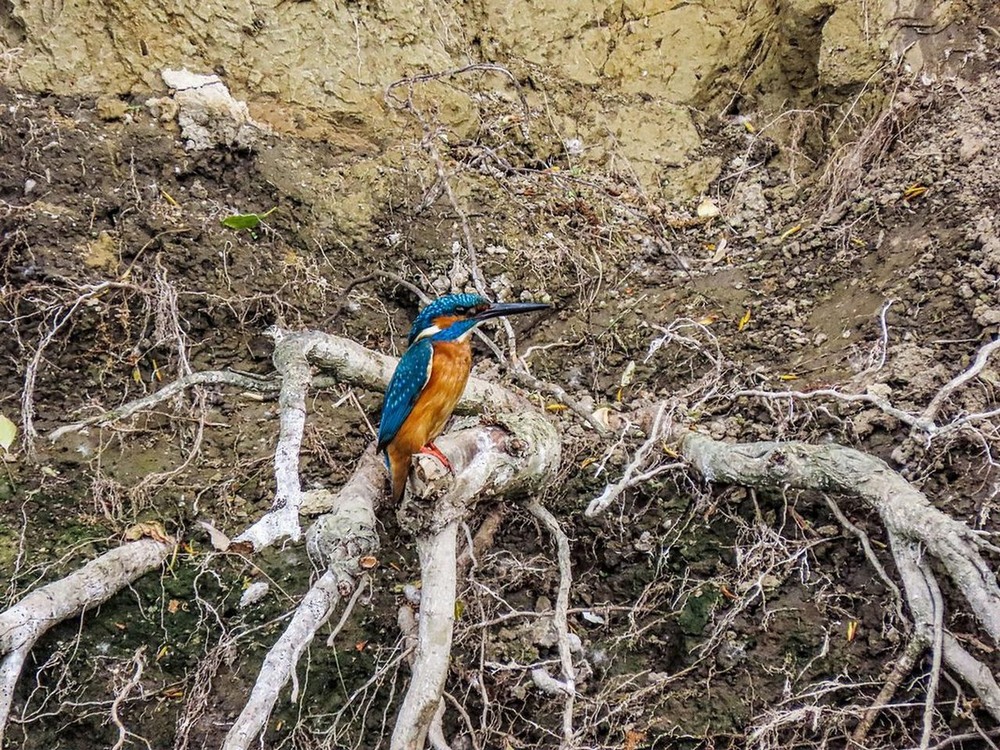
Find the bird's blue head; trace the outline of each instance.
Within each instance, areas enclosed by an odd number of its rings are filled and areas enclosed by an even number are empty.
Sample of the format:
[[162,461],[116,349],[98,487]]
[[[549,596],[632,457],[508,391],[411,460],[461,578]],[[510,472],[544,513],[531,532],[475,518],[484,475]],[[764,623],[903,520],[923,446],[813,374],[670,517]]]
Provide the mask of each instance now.
[[408,338],[408,346],[426,338],[441,341],[452,341],[460,339],[467,334],[481,322],[490,318],[545,309],[551,306],[546,304],[534,303],[492,303],[478,294],[461,293],[448,295],[433,301],[423,308],[415,320]]

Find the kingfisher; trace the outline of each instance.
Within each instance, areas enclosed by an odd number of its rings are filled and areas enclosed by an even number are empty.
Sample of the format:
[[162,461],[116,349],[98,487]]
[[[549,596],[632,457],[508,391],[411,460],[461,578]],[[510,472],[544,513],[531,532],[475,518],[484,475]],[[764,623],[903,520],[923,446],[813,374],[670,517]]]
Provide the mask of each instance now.
[[470,340],[474,329],[481,323],[492,318],[547,309],[551,305],[539,303],[493,303],[478,294],[461,293],[444,296],[429,303],[417,316],[408,337],[407,349],[399,361],[385,393],[378,435],[378,450],[383,451],[391,477],[392,499],[397,503],[403,496],[413,453],[424,453],[434,456],[450,471],[452,465],[433,442],[442,432],[464,390],[471,371],[472,355]]

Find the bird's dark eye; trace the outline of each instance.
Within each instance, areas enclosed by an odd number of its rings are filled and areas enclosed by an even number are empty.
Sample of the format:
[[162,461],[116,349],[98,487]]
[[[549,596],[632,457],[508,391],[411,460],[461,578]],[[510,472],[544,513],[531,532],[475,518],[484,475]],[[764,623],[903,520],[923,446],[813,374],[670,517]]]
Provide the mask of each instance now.
[[455,309],[455,313],[458,315],[462,316],[466,315],[469,311],[469,308],[465,307],[459,307]]

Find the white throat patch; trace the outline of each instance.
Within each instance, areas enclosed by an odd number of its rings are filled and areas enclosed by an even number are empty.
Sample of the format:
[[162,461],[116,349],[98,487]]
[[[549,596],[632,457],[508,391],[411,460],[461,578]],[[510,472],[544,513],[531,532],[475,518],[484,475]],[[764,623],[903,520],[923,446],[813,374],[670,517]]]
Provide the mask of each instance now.
[[[414,340],[414,343],[435,335],[443,330],[436,325],[431,325],[420,331],[420,332]],[[453,341],[463,343],[469,340],[473,332],[478,325],[478,321],[477,324],[471,327]]]
[[440,332],[442,329],[435,325],[431,325],[420,331],[420,332],[414,340],[414,343],[423,339],[434,335]]

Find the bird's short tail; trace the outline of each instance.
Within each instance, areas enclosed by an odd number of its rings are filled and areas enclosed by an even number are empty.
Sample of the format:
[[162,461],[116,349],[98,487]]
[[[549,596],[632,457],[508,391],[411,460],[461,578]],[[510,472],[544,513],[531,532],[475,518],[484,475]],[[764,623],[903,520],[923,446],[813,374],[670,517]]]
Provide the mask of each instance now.
[[408,453],[404,454],[394,450],[390,443],[386,452],[390,472],[392,489],[391,490],[393,503],[399,504],[404,494],[411,463],[411,457]]

